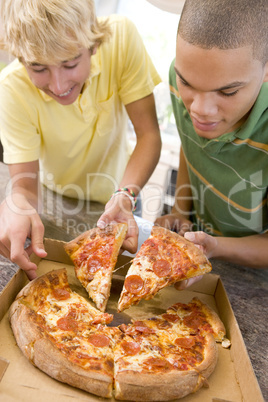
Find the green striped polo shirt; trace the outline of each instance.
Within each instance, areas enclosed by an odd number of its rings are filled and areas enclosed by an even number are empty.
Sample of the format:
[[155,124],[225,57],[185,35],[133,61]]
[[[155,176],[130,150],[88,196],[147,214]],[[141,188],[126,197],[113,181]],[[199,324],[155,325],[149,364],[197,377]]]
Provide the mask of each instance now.
[[203,230],[210,234],[231,237],[247,236],[268,231],[268,206],[267,199],[268,177],[268,82],[264,83],[248,119],[241,127],[230,133],[224,134],[217,138],[211,140],[199,137],[194,130],[190,117],[179,95],[177,87],[173,61],[171,65],[169,75],[172,106],[187,164],[192,193],[193,203],[192,217],[195,230]]

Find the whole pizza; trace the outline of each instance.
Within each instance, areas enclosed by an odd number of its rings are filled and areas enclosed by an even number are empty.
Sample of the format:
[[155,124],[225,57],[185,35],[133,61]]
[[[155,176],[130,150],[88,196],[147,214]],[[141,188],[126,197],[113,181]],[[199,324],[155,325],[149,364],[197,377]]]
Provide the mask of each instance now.
[[[66,269],[58,269],[45,274],[30,282],[20,292],[10,308],[10,322],[18,346],[31,363],[53,378],[101,397],[121,400],[146,401],[164,401],[178,399],[196,391],[206,384],[217,363],[218,353],[216,342],[225,339],[225,328],[217,314],[208,306],[195,297],[189,304],[176,303],[161,314],[147,319],[133,321],[129,324],[113,325],[113,315],[106,313],[95,307],[88,300],[72,290],[69,284]],[[164,259],[162,253],[160,260]]]

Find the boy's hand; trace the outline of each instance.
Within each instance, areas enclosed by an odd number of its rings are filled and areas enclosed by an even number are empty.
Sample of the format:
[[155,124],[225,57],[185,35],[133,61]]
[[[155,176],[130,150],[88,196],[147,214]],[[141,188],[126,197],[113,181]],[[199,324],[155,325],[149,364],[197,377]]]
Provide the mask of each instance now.
[[[186,232],[184,236],[186,239],[194,243],[197,247],[201,249],[208,258],[216,247],[217,245],[217,239],[203,232]],[[202,279],[203,275],[199,276],[175,283],[174,286],[177,290],[183,290],[191,286],[192,284],[197,282]]]
[[155,224],[164,227],[177,233],[182,236],[187,232],[191,230],[192,230],[192,222],[184,217],[185,216],[180,216],[176,214],[169,214],[167,215],[161,216],[156,219]]
[[185,233],[184,237],[188,240],[192,242],[203,251],[203,253],[208,257],[206,258],[210,258],[213,256],[214,252],[218,245],[218,241],[217,238],[207,234],[205,232],[199,231],[197,232],[189,232]]
[[138,243],[138,226],[135,220],[131,210],[132,206],[130,201],[123,193],[112,198],[108,201],[105,207],[105,212],[102,214],[97,223],[97,226],[102,229],[106,227],[109,223],[113,221],[120,222],[126,222],[128,225],[128,229],[127,234],[122,246],[123,249],[128,251],[133,254],[137,251]]
[[[0,253],[5,257],[9,259],[25,271],[30,281],[36,277],[37,265],[30,261],[29,257],[32,252],[42,258],[47,255],[43,244],[44,228],[40,218],[36,211],[26,200],[23,196],[17,194],[4,200],[0,206],[0,225],[1,229],[0,240]],[[26,249],[24,246],[27,238],[31,238],[31,243]]]
[[203,275],[200,275],[186,280],[180,281],[175,283],[174,286],[177,290],[183,290],[189,287],[193,284],[199,281],[203,278]]

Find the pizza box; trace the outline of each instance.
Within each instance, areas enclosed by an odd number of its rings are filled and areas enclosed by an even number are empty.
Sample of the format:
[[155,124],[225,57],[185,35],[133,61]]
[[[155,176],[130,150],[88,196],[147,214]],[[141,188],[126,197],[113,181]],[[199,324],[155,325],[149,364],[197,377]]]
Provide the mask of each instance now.
[[[124,278],[131,260],[130,256],[120,255],[114,275],[110,299],[106,310],[114,315],[113,325],[130,322],[131,318],[136,319],[141,319],[159,314],[176,302],[189,302],[193,297],[197,297],[212,307],[220,316],[226,327],[227,337],[231,342],[231,346],[227,349],[218,343],[219,356],[216,368],[208,380],[209,387],[204,388],[179,400],[183,402],[196,401],[208,402],[215,401],[229,402],[256,401],[260,402],[264,400],[248,356],[245,345],[232,309],[220,277],[214,274],[207,274],[197,283],[188,290],[178,291],[173,287],[164,288],[151,300],[143,301],[120,314],[116,312],[118,299],[123,285]],[[101,398],[53,379],[31,364],[24,356],[16,344],[8,319],[8,311],[11,304],[20,290],[28,281],[24,272],[20,269],[0,294],[0,400],[5,402],[30,401],[48,402],[74,401],[114,401],[114,399]],[[35,256],[31,259],[38,264],[38,275],[63,267],[67,269],[69,283],[72,289],[87,298],[87,294],[76,279],[72,263],[63,248],[64,242],[50,239],[45,239],[45,246],[48,253],[46,259],[39,259]]]

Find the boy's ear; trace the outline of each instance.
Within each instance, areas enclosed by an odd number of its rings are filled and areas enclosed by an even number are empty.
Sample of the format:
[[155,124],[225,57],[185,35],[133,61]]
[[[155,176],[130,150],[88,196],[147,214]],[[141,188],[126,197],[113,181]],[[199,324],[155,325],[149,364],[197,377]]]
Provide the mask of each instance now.
[[91,51],[91,55],[95,55],[97,51],[99,44],[95,44]]

